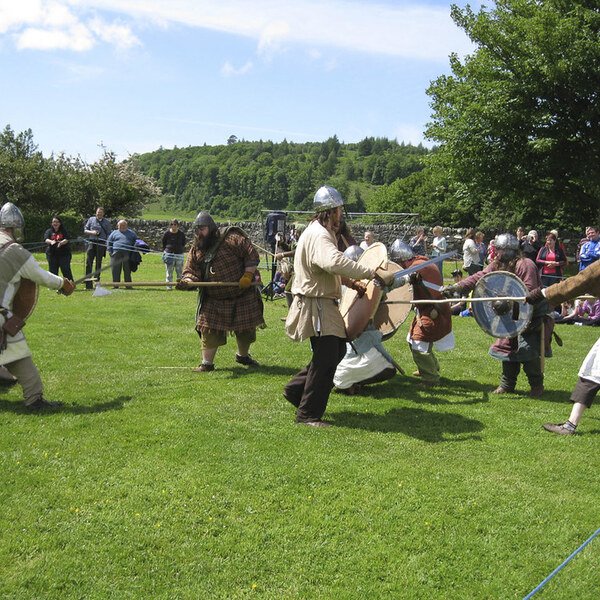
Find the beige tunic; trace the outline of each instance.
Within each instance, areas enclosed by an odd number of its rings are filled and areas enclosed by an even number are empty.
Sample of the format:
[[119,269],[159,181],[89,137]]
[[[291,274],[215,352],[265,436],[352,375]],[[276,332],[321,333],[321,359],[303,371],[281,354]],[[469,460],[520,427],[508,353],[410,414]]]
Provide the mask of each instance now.
[[[47,286],[53,289],[61,289],[63,282],[63,278],[46,271],[39,266],[32,255],[19,244],[11,244],[0,255],[0,306],[8,310],[8,317],[12,316],[13,301],[19,287],[22,278],[30,279],[39,285]],[[7,348],[0,353],[0,365],[8,364],[31,355],[22,329],[14,336],[7,336]],[[13,239],[4,232],[0,232],[0,247],[3,247]],[[0,326],[5,322],[5,317],[0,314]]]
[[317,335],[332,335],[342,338],[346,337],[345,327],[338,308],[338,301],[341,296],[341,276],[356,279],[374,279],[374,271],[347,258],[337,249],[335,235],[317,221],[313,221],[305,230],[299,240],[294,259],[295,276],[291,291],[294,297],[286,322],[286,330],[289,337],[295,341],[301,341]]

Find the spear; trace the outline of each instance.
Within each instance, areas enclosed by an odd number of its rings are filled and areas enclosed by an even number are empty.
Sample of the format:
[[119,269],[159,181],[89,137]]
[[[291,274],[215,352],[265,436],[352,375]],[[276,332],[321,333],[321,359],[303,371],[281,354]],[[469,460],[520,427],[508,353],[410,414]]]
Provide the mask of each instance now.
[[[124,286],[131,287],[166,287],[164,286],[173,287],[175,282],[122,282],[103,282],[97,282],[97,285],[101,286],[116,287]],[[209,287],[238,287],[238,282],[228,282],[220,281],[218,282],[187,282],[188,288]],[[261,287],[261,283],[252,283],[251,286]]]

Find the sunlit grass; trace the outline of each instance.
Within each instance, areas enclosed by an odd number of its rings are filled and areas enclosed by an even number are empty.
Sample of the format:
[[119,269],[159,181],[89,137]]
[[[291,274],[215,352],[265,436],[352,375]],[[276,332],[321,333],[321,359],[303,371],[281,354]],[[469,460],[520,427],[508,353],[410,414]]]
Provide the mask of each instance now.
[[[260,332],[251,353],[263,365],[256,372],[235,364],[233,339],[217,353],[215,373],[197,374],[191,370],[201,359],[194,329],[195,293],[157,290],[117,292],[99,298],[79,289],[69,299],[42,288],[37,308],[25,329],[49,397],[66,402],[62,410],[38,416],[24,412],[19,388],[0,390],[0,500],[1,504],[0,597],[13,599],[200,598],[260,598],[521,599],[600,526],[598,495],[600,412],[594,406],[580,423],[581,435],[564,438],[543,432],[541,423],[566,419],[579,364],[598,335],[594,328],[561,326],[564,343],[546,363],[546,393],[541,400],[529,400],[523,375],[516,393],[499,397],[488,394],[498,383],[501,365],[486,354],[491,341],[469,317],[454,320],[457,349],[439,356],[444,379],[439,389],[419,391],[410,375],[371,387],[363,397],[332,394],[326,416],[336,427],[319,431],[295,425],[293,409],[281,396],[284,383],[311,358],[308,344],[294,344],[286,338],[280,318],[286,314],[285,300],[265,303],[267,329]],[[595,598],[599,584],[597,539],[545,587],[544,594],[555,599]],[[385,345],[409,374],[414,369],[405,340],[407,324]],[[157,255],[148,255],[133,280],[163,280],[164,269]]]

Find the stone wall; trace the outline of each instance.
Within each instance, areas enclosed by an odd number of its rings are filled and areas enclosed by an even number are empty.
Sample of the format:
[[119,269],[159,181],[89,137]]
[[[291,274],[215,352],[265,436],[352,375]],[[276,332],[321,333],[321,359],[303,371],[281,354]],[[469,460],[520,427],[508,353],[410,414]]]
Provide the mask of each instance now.
[[[356,224],[351,226],[354,237],[359,242],[363,239],[364,233],[367,229],[374,231],[375,240],[385,243],[388,247],[396,238],[405,236],[405,240],[414,234],[414,230],[407,231],[403,225],[387,224],[366,225]],[[132,219],[128,221],[130,228],[154,250],[162,250],[161,240],[164,233],[169,228],[169,221],[149,221],[141,219]],[[218,222],[218,226],[227,225],[235,225],[242,228],[256,244],[265,247],[263,224],[259,220],[248,222]],[[444,228],[444,234],[447,240],[448,251],[455,250],[461,253],[464,239],[465,229]],[[564,232],[562,240],[567,249],[567,255],[570,261],[574,263],[577,246],[584,233],[580,232]],[[191,241],[193,234],[193,225],[191,221],[180,221],[180,229],[186,234],[187,240]],[[483,231],[486,243],[499,232]],[[432,227],[423,226],[430,242],[433,238]],[[546,232],[538,231],[543,238]],[[111,225],[116,229],[116,219]]]

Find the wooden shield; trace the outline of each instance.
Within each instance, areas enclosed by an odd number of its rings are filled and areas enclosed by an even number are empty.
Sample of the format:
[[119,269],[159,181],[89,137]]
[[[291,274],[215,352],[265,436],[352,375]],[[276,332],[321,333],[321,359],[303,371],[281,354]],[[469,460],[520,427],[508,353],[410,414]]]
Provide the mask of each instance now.
[[[381,288],[372,281],[363,280],[367,285],[367,290],[363,297],[359,298],[357,292],[350,288],[346,288],[340,304],[340,310],[346,329],[347,336],[349,340],[355,339],[362,333],[377,309],[382,295]],[[357,262],[372,269],[385,268],[388,263],[387,250],[384,244],[377,242],[367,248]]]
[[37,284],[31,280],[23,278],[20,282],[20,285],[13,299],[13,314],[25,320],[32,314],[37,302],[39,289]]
[[[391,338],[406,319],[410,313],[411,307],[410,302],[413,298],[412,286],[405,285],[388,292],[385,296],[384,300],[379,305],[373,318],[375,328],[381,332],[384,340]],[[390,261],[387,266],[387,271],[395,273],[403,269],[395,263]],[[399,301],[407,301],[407,304],[388,304],[385,302],[397,302]]]

